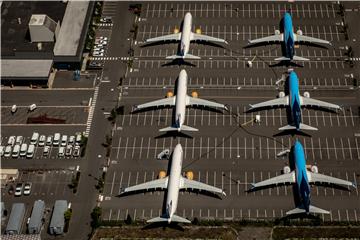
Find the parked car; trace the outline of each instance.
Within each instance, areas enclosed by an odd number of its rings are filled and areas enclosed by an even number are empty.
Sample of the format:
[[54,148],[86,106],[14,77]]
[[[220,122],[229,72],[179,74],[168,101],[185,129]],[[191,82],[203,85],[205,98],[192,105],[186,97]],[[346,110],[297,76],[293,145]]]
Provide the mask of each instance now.
[[53,137],[52,135],[51,135],[47,137],[46,141],[46,145],[52,145]]
[[10,136],[8,140],[8,145],[14,146],[14,145],[16,141],[16,137],[14,136]]
[[63,135],[61,139],[61,146],[66,146],[67,144],[68,136],[67,135]]
[[23,185],[24,187],[23,183],[18,183],[16,186],[15,190],[15,194],[13,195],[17,196],[21,196],[23,191]]
[[32,104],[30,105],[29,106],[28,111],[31,112],[33,111],[37,108],[36,104]]
[[50,146],[45,146],[43,151],[43,155],[46,156],[48,156],[50,151]]
[[0,156],[2,157],[4,154],[4,150],[5,150],[4,146],[0,146]]
[[15,113],[17,110],[17,105],[12,105],[11,109],[11,113]]
[[54,146],[58,146],[60,143],[60,137],[61,137],[60,133],[55,133],[54,136],[53,140],[53,144]]
[[20,144],[22,144],[24,139],[23,136],[17,136],[16,139],[16,144],[22,145]]
[[20,145],[15,145],[12,152],[12,156],[13,158],[17,158],[19,156],[20,152]]
[[30,195],[31,191],[32,183],[25,183],[24,188],[23,194],[27,196],[28,195]]
[[39,142],[38,145],[40,146],[44,146],[45,145],[46,137],[45,135],[41,135],[39,138]]
[[31,144],[36,145],[38,141],[39,137],[39,133],[38,132],[34,132],[31,138],[30,143]]
[[73,153],[73,157],[79,157],[80,155],[80,145],[79,147],[78,145],[74,147]]
[[78,132],[77,134],[76,132],[76,144],[79,145],[80,145],[82,138],[82,134]]
[[68,144],[74,144],[75,142],[75,136],[73,135],[72,134],[69,138]]
[[59,157],[63,157],[65,154],[65,148],[63,147],[59,147],[58,157],[59,155]]
[[35,145],[31,144],[30,144],[27,151],[26,157],[28,158],[32,158],[34,155]]
[[12,150],[12,146],[9,145],[5,147],[4,156],[5,157],[10,157],[11,155]]
[[71,145],[67,145],[65,151],[65,155],[67,156],[71,156],[72,150],[72,146]]
[[112,18],[110,17],[104,17],[100,19],[100,22],[103,23],[112,23]]
[[22,143],[24,144],[21,144],[20,151],[20,155],[21,157],[25,157],[27,152],[28,146],[26,143]]

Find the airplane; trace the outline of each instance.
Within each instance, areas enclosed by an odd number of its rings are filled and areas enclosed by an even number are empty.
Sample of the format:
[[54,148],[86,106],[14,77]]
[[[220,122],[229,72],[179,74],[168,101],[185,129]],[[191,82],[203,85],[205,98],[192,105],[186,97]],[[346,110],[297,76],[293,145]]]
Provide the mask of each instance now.
[[176,91],[176,95],[168,98],[157,100],[147,103],[135,106],[135,111],[140,110],[147,108],[153,107],[166,106],[166,105],[175,106],[175,122],[172,126],[158,130],[162,132],[167,131],[176,131],[180,132],[181,130],[188,131],[198,131],[198,129],[187,126],[183,124],[185,119],[186,106],[191,106],[195,105],[200,106],[205,106],[215,108],[222,108],[227,110],[227,107],[223,104],[197,98],[198,97],[192,97],[186,94],[187,90],[187,83],[188,77],[187,73],[184,69],[180,71],[179,76],[177,82]]
[[286,213],[287,215],[303,213],[309,214],[310,213],[329,214],[329,212],[325,210],[321,209],[310,204],[310,184],[329,184],[342,185],[356,187],[355,183],[350,182],[345,180],[321,174],[319,174],[317,166],[311,166],[311,171],[307,170],[304,150],[302,144],[297,140],[296,140],[290,152],[292,154],[294,161],[294,169],[292,169],[288,166],[284,166],[284,174],[275,177],[256,183],[252,184],[252,188],[248,191],[253,191],[259,188],[263,188],[268,186],[275,185],[296,184],[295,187],[297,194],[300,198],[300,200],[295,209],[291,210]]
[[318,130],[317,128],[301,123],[301,107],[312,106],[334,109],[337,110],[341,108],[340,106],[335,104],[329,103],[311,98],[309,93],[307,92],[304,93],[304,97],[300,96],[299,89],[299,80],[297,75],[294,71],[290,71],[288,79],[289,85],[289,95],[285,95],[284,91],[279,93],[279,98],[275,99],[252,105],[250,104],[250,111],[258,108],[271,107],[285,107],[289,106],[291,114],[290,113],[292,124],[279,128],[280,131],[287,130]]
[[168,59],[200,59],[200,57],[189,54],[190,41],[203,41],[223,43],[228,44],[226,40],[205,35],[198,34],[191,31],[192,23],[192,16],[190,12],[187,12],[184,17],[183,24],[181,32],[167,35],[148,39],[144,43],[151,43],[163,41],[180,41],[180,50],[179,54],[165,57]]
[[282,48],[283,56],[274,60],[279,61],[289,61],[293,60],[300,61],[308,61],[309,59],[301,57],[295,55],[295,42],[306,42],[320,44],[325,44],[332,45],[329,41],[316,38],[312,37],[304,36],[301,30],[298,30],[295,34],[293,28],[292,17],[290,13],[286,12],[283,17],[281,21],[281,29],[283,29],[282,33],[278,30],[275,31],[275,35],[265,37],[247,41],[251,44],[265,43],[282,42]]
[[172,223],[170,222],[191,223],[189,220],[176,215],[175,213],[177,209],[179,190],[186,189],[200,190],[208,192],[212,192],[226,196],[225,192],[221,189],[196,181],[186,178],[181,175],[183,158],[183,150],[181,144],[177,144],[173,152],[172,157],[171,164],[170,173],[167,177],[151,181],[141,184],[133,186],[126,188],[122,194],[137,191],[142,191],[152,189],[167,189],[166,198],[166,205],[165,212],[159,217],[154,218],[147,221],[148,223],[163,222]]

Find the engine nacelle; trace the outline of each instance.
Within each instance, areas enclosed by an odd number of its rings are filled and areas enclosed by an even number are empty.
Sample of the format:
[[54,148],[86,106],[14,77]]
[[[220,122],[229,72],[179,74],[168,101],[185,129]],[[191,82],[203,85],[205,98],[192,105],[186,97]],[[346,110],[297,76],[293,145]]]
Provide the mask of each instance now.
[[193,97],[194,98],[198,98],[198,92],[194,91],[191,93],[192,98]]
[[280,30],[275,30],[275,35],[280,35],[281,34]]
[[285,166],[283,169],[283,174],[287,174],[291,172],[291,170],[289,166]]
[[303,96],[306,98],[310,98],[310,93],[308,92],[304,92]]
[[194,179],[194,175],[192,171],[187,171],[186,174],[186,178],[190,180],[193,180]]
[[160,179],[162,179],[166,177],[166,172],[164,171],[160,171],[158,177]]
[[175,26],[174,31],[175,34],[180,32],[180,30],[176,27]]
[[169,91],[170,92],[167,92],[166,96],[167,98],[172,97],[174,96],[173,92]]
[[280,91],[278,95],[279,98],[285,97],[285,93],[282,91]]
[[318,167],[316,166],[311,166],[311,172],[316,173],[318,173]]
[[296,34],[297,33],[299,35],[303,35],[303,32],[301,30],[297,30]]
[[195,30],[196,34],[201,34],[202,32],[200,28],[198,28]]

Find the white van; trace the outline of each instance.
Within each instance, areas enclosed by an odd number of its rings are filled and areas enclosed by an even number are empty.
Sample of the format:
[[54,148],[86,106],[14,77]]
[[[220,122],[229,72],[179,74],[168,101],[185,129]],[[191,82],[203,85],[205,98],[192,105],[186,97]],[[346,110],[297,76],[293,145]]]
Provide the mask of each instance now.
[[35,145],[31,144],[30,146],[29,144],[29,148],[28,146],[26,157],[28,158],[32,158],[34,155]]
[[38,132],[34,132],[31,138],[30,143],[30,144],[35,145],[37,144],[39,137],[39,133]]
[[54,136],[53,140],[53,144],[54,146],[58,146],[59,145],[60,137],[61,137],[60,133],[55,133]]
[[19,156],[20,150],[20,145],[15,145],[12,152],[12,156],[13,158],[17,158]]
[[25,143],[24,142],[21,146],[20,151],[20,156],[22,157],[26,156],[27,151],[28,147],[29,146]]

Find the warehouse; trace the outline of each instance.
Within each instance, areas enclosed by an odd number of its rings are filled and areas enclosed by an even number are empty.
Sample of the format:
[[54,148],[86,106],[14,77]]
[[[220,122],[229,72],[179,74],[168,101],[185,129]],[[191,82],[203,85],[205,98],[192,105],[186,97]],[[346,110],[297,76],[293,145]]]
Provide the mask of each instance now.
[[5,234],[11,234],[9,235],[16,234],[20,234],[21,230],[21,228],[25,212],[25,204],[23,203],[14,203],[12,206],[12,208],[7,226],[5,232]]
[[67,209],[67,201],[65,200],[57,200],[55,203],[55,204],[51,220],[49,227],[49,233],[55,235],[63,234],[65,223],[64,214]]
[[30,234],[36,234],[40,233],[43,221],[42,221],[44,213],[45,205],[44,201],[42,200],[38,200],[34,202],[34,204],[30,219],[28,227],[28,230]]

